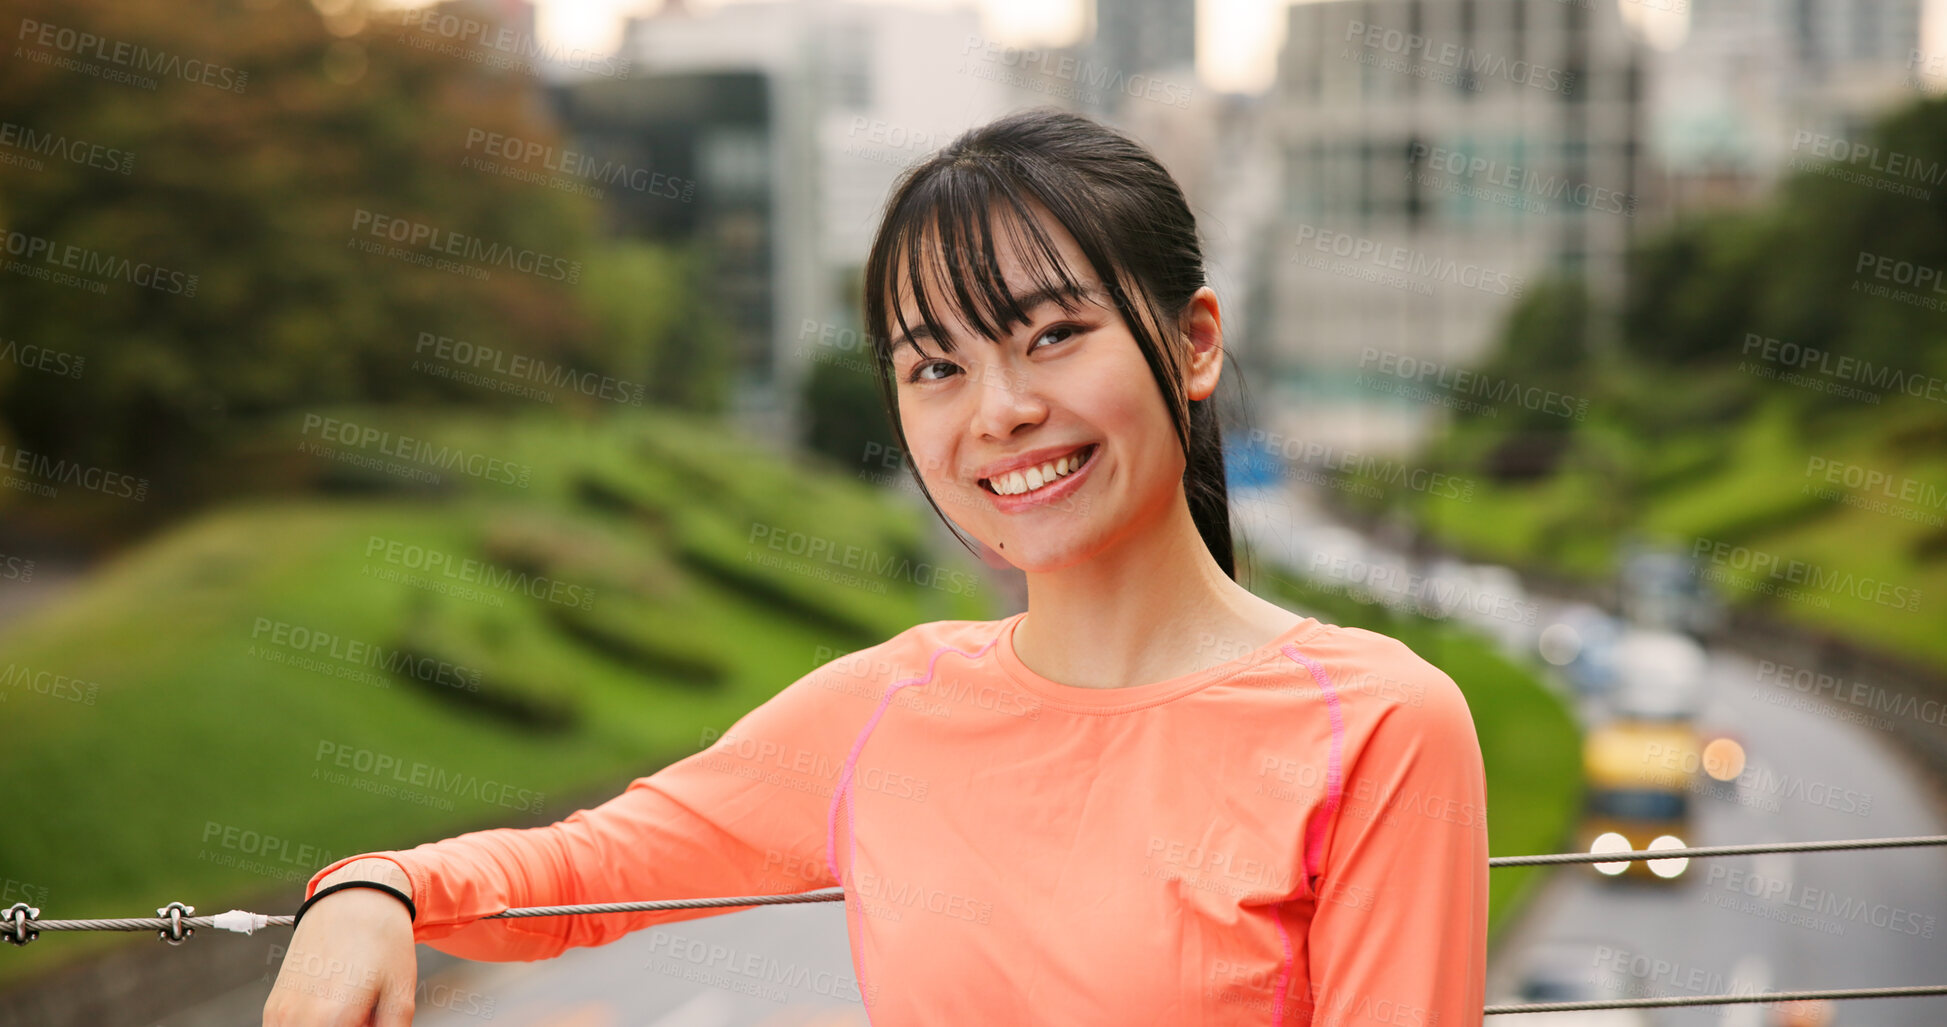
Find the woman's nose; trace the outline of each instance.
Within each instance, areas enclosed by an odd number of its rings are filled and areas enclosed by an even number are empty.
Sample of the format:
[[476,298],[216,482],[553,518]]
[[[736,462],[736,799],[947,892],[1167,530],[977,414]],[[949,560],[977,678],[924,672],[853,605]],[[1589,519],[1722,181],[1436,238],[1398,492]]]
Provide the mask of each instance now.
[[1035,391],[1029,370],[1016,370],[1002,362],[982,362],[976,371],[976,429],[985,435],[1003,439],[1010,437],[1023,423],[1033,423],[1045,417],[1046,406]]

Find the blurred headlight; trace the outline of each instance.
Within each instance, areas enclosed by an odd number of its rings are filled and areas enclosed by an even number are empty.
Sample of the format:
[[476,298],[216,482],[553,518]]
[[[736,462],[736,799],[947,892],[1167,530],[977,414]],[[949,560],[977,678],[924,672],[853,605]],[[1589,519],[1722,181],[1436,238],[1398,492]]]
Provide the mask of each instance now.
[[[1652,872],[1663,878],[1676,878],[1687,868],[1688,856],[1683,858],[1647,860],[1647,865]],[[1679,849],[1687,847],[1686,843],[1679,837],[1667,834],[1658,836],[1647,846],[1647,850]]]
[[[1603,832],[1593,840],[1589,852],[1594,853],[1628,851],[1632,848],[1627,838],[1619,832]],[[1590,864],[1597,870],[1606,875],[1614,876],[1622,873],[1627,869],[1629,860],[1628,861],[1600,862]]]

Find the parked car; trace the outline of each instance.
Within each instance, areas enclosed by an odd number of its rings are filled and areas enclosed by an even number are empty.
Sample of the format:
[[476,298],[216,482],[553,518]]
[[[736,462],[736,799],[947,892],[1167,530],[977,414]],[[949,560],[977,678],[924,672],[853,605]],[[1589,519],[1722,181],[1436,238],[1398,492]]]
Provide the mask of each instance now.
[[1600,696],[1608,694],[1620,680],[1616,665],[1616,647],[1622,633],[1622,625],[1605,611],[1584,602],[1566,606],[1543,631],[1542,644],[1545,658],[1562,667],[1562,672],[1576,692],[1585,696]]
[[1508,568],[1489,564],[1468,564],[1448,559],[1431,561],[1421,571],[1415,605],[1419,612],[1428,616],[1453,619],[1495,639],[1503,651],[1512,655],[1531,656],[1541,629],[1538,605],[1530,599],[1518,576]]
[[1626,548],[1620,558],[1619,587],[1622,614],[1632,623],[1646,627],[1684,632],[1699,637],[1708,636],[1722,624],[1723,603],[1698,575],[1694,560],[1680,551],[1639,545]]
[[1708,653],[1692,637],[1673,631],[1632,627],[1625,628],[1615,643],[1613,662],[1618,679],[1612,691],[1611,706],[1620,714],[1646,719],[1673,719],[1694,717],[1703,704],[1707,685]]

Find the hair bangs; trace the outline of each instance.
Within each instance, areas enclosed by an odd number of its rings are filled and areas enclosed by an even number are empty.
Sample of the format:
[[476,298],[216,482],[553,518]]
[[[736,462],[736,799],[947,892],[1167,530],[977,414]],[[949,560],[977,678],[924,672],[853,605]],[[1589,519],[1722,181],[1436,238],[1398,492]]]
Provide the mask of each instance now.
[[[953,350],[951,335],[940,315],[943,309],[988,341],[999,341],[1013,324],[1025,324],[1032,318],[1021,298],[1044,290],[1071,313],[1090,290],[1076,277],[1014,183],[983,168],[962,166],[935,178],[912,196],[893,229],[894,251],[880,295],[887,297],[898,333],[914,340],[933,339],[945,353]],[[1000,245],[1006,245],[1028,278],[1011,288],[1002,271]],[[902,285],[911,291],[912,306],[924,328],[916,332],[898,295]],[[930,284],[943,283],[944,309]],[[995,223],[999,222],[1005,239],[997,243]]]

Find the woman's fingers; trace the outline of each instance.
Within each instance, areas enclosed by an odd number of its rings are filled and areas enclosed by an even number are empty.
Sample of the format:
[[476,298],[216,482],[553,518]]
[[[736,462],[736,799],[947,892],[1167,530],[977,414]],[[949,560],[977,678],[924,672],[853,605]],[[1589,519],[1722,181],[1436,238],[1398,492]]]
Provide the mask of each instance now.
[[415,1007],[413,981],[407,981],[404,987],[391,987],[383,990],[370,1021],[373,1027],[410,1027]]

